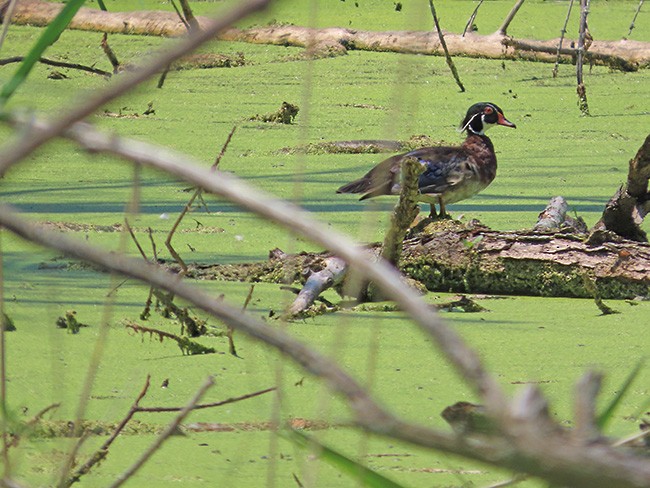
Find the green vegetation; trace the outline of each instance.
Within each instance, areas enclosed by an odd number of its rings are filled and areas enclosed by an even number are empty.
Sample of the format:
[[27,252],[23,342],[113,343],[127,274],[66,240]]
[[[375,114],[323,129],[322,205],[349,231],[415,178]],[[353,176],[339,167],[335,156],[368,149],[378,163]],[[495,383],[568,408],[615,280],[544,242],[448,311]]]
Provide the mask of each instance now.
[[[211,166],[233,125],[239,126],[219,168],[237,175],[278,196],[295,201],[329,225],[366,242],[383,240],[394,201],[358,202],[353,195],[335,195],[336,188],[379,162],[383,154],[312,151],[284,154],[281,149],[358,139],[408,140],[420,134],[453,143],[461,138],[454,130],[470,104],[480,100],[496,101],[519,128],[515,131],[491,130],[500,165],[496,181],[480,195],[448,208],[454,217],[475,218],[496,229],[529,228],[551,196],[564,195],[575,212],[593,226],[607,200],[626,178],[627,164],[647,134],[649,70],[626,74],[595,66],[585,76],[592,117],[579,116],[573,67],[564,64],[554,80],[550,64],[462,59],[454,61],[468,92],[459,93],[442,58],[352,51],[346,56],[305,61],[294,48],[215,42],[200,51],[247,60],[240,66],[170,72],[161,90],[153,79],[88,120],[104,130],[169,146]],[[274,352],[236,333],[237,357],[230,355],[226,334],[217,319],[201,316],[208,329],[225,333],[195,338],[192,347],[217,354],[184,355],[173,341],[158,341],[126,329],[123,322],[139,320],[149,293],[146,287],[79,266],[1,231],[5,310],[18,330],[7,335],[8,401],[12,420],[26,422],[51,403],[62,403],[44,417],[55,426],[74,418],[91,355],[103,326],[109,329],[85,416],[87,421],[112,426],[127,414],[149,373],[153,384],[142,406],[183,405],[208,375],[215,375],[216,385],[202,401],[214,402],[277,385],[282,387],[282,397],[269,394],[220,408],[195,411],[188,420],[233,427],[216,432],[186,432],[169,440],[128,486],[260,486],[273,479],[276,486],[298,486],[293,475],[318,487],[356,486],[353,479],[270,432],[269,419],[318,419],[333,425],[309,434],[320,442],[408,487],[481,485],[509,478],[509,473],[359,433],[343,425],[349,418],[348,409],[321,384]],[[538,384],[550,399],[553,416],[570,425],[573,383],[591,366],[606,373],[601,405],[618,398],[606,432],[617,437],[635,432],[650,392],[650,370],[638,360],[650,350],[647,329],[650,301],[606,302],[621,313],[602,316],[592,300],[487,296],[476,300],[487,311],[443,314],[446,320],[477,350],[510,393],[528,383]],[[140,198],[139,211],[128,219],[146,253],[153,256],[148,228],[160,259],[172,259],[162,243],[188,199],[187,185],[147,169],[138,174],[127,164],[109,156],[88,153],[61,140],[39,151],[0,180],[1,199],[20,208],[27,216],[104,247],[140,255],[122,225],[137,179]],[[366,381],[375,395],[406,418],[446,429],[440,411],[460,400],[477,400],[423,334],[413,328],[400,311],[340,311],[287,325],[269,320],[335,358]],[[265,260],[272,248],[293,252],[316,248],[231,204],[206,195],[207,210],[200,204],[184,220],[173,241],[186,262],[230,264]],[[245,25],[275,22],[378,30],[431,28],[425,1],[417,12],[408,1],[400,13],[385,0],[299,2],[283,0]],[[48,80],[49,66],[37,65],[7,103],[7,109],[28,108],[52,116],[110,82],[100,76],[63,69],[68,79]],[[74,441],[53,428],[47,437],[44,424],[34,438],[24,437],[11,453],[18,479],[33,487],[53,484]],[[83,486],[106,486],[139,456],[174,413],[146,413],[137,417],[143,428],[115,441],[106,460],[82,481]],[[514,36],[544,39],[559,35],[567,2],[528,1],[509,31]],[[101,34],[66,30],[46,52],[46,57],[112,69],[100,46]],[[616,39],[625,35],[637,2],[593,0],[590,27],[594,37]],[[172,40],[112,35],[107,40],[122,63],[137,62]],[[265,318],[281,312],[294,296],[273,284],[257,284],[247,310]],[[436,4],[444,29],[461,31],[476,2],[455,0]],[[44,30],[12,25],[1,56],[25,55]],[[476,21],[482,34],[495,30],[513,3],[499,0],[485,3]],[[249,283],[199,282],[209,292],[243,306],[250,288]],[[251,120],[255,115],[273,113],[285,101],[301,108],[291,125]],[[171,8],[154,1],[103,1],[109,11]],[[143,325],[180,336],[183,324],[154,313]],[[53,324],[72,310],[87,325],[70,334]],[[632,39],[650,41],[649,18],[639,16]],[[197,15],[234,2],[192,2]],[[82,460],[105,440],[92,436],[82,448]],[[17,65],[0,66],[0,83],[10,81]],[[450,302],[452,295],[432,292],[425,298],[432,303]],[[0,126],[4,141],[14,136],[6,126]],[[340,299],[330,290],[324,296],[335,303]],[[519,486],[543,486],[533,480]],[[615,395],[626,384],[623,398]]]

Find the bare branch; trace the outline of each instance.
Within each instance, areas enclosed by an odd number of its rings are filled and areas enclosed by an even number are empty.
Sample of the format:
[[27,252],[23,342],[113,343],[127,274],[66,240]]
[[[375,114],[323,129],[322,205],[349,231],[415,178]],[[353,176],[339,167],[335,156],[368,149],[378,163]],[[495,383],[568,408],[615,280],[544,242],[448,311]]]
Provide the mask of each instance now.
[[116,74],[119,72],[121,65],[116,56],[114,52],[108,43],[108,34],[104,33],[100,44],[110,63],[113,68],[113,73]]
[[583,62],[586,49],[585,44],[588,29],[587,26],[587,19],[590,1],[591,0],[580,0],[581,5],[580,26],[579,36],[577,50],[576,75],[577,77],[577,91],[579,102],[579,107],[582,115],[589,116],[589,110],[586,93],[586,88],[583,79]]
[[568,205],[566,201],[563,197],[559,196],[551,199],[551,200],[545,209],[538,215],[538,220],[533,229],[534,231],[543,232],[549,232],[558,231],[564,222],[566,217],[566,213],[568,209]]
[[[4,277],[4,253],[2,247],[2,241],[0,241],[0,412],[2,420],[0,425],[2,438],[2,459],[4,468],[3,479],[11,479],[12,466],[10,460],[9,454],[10,440],[10,434],[6,420],[8,418],[7,399],[7,368],[6,345],[6,336],[7,320],[5,320]],[[0,227],[0,239],[2,236],[2,230]]]
[[446,42],[437,17],[434,5],[433,0],[429,0],[430,9],[433,17],[434,23],[440,42],[441,46],[443,49],[446,61],[454,78],[454,79],[459,87],[461,92],[466,91],[459,77],[457,70],[449,53]]
[[585,445],[594,441],[599,438],[600,434],[596,424],[596,400],[601,386],[603,375],[589,370],[577,383],[575,389],[575,426],[572,432],[572,436],[577,445]]
[[468,30],[472,28],[473,23],[477,15],[479,9],[483,3],[484,0],[480,0],[471,15],[468,20],[461,36],[462,37],[464,37]]
[[525,0],[517,0],[515,4],[509,13],[504,20],[502,24],[496,32],[500,35],[505,36],[507,32],[507,29]]
[[[259,396],[277,390],[277,387],[272,387],[239,396],[216,402],[205,404],[198,404],[193,407],[194,410],[213,408],[241,401]],[[137,407],[135,411],[140,412],[158,413],[161,412],[173,412],[182,410],[185,407]]]
[[345,276],[347,271],[347,265],[344,260],[334,256],[324,259],[325,266],[321,271],[311,273],[298,295],[287,311],[287,315],[292,316],[296,316],[311,306],[321,293],[333,286],[341,282]]
[[[40,63],[47,65],[71,69],[75,69],[100,75],[108,78],[112,77],[111,73],[100,69],[75,63],[71,63],[53,60],[42,57],[38,59]],[[24,61],[24,56],[15,56],[10,58],[0,59],[0,66]]]
[[563,41],[566,34],[567,30],[566,30],[570,16],[574,1],[575,0],[570,0],[566,18],[562,29],[560,38],[558,44],[556,59],[554,67],[552,72],[553,74],[553,78],[557,78],[558,69],[560,60]]
[[0,35],[0,50],[4,44],[5,39],[8,32],[8,29],[11,24],[15,8],[18,1],[16,0],[11,0],[5,5],[6,9],[2,14],[2,20],[3,24],[2,31]]
[[635,23],[638,15],[644,2],[644,0],[640,0],[630,25],[627,37],[631,37],[632,31],[635,27]]
[[110,486],[110,488],[116,488],[120,486],[137,472],[160,447],[164,443],[167,438],[173,434],[180,424],[200,400],[208,389],[214,385],[214,381],[213,377],[209,377],[199,389],[193,397],[155,441],[142,455],[138,460],[115,480]]

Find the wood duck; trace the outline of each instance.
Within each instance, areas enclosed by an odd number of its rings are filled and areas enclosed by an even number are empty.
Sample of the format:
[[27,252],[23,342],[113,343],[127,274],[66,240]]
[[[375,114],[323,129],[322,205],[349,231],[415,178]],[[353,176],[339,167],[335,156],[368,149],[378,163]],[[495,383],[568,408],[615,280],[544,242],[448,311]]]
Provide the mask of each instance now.
[[[430,218],[448,218],[445,206],[471,197],[486,188],[496,176],[497,162],[492,142],[485,134],[486,130],[495,125],[517,128],[514,124],[507,120],[499,107],[492,103],[483,102],[471,105],[459,128],[461,132],[467,131],[467,136],[462,145],[454,147],[427,147],[390,157],[377,165],[361,178],[339,188],[336,193],[364,193],[360,200],[383,195],[395,195],[400,193],[401,176],[400,171],[402,161],[406,158],[416,158],[425,168],[418,181],[419,193],[419,201],[429,203],[431,207]],[[435,204],[439,205],[441,213],[437,214]]]

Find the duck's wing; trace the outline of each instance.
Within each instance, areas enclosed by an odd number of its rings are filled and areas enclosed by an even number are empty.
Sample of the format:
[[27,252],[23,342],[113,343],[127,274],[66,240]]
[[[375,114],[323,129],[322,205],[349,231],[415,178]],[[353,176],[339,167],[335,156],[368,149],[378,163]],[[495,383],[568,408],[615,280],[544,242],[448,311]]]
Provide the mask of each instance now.
[[419,190],[421,194],[441,194],[451,190],[463,182],[474,177],[474,175],[468,163],[469,156],[462,148],[454,147],[436,147],[432,148],[425,148],[407,153],[404,157],[415,157],[425,168],[418,181]]
[[393,188],[395,184],[399,184],[399,173],[401,160],[404,154],[400,154],[391,157],[381,162],[362,177],[358,179],[340,187],[336,193],[365,193],[360,199],[364,199],[376,196],[393,194]]

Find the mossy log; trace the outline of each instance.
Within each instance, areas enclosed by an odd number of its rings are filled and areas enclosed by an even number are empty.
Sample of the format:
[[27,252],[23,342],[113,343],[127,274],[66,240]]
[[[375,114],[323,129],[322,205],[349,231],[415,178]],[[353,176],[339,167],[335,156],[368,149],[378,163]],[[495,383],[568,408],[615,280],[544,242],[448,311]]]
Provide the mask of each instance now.
[[[650,289],[650,244],[630,241],[605,233],[598,239],[587,240],[587,234],[555,233],[543,233],[532,231],[507,232],[491,230],[475,221],[467,223],[449,220],[432,222],[411,233],[404,242],[400,266],[405,275],[424,284],[428,290],[457,292],[539,296],[593,298],[593,287],[585,285],[585,280],[594,285],[603,299],[628,299],[648,296]],[[275,250],[266,262],[237,265],[213,265],[189,266],[187,278],[284,283],[303,283],[312,272],[318,272],[327,266],[328,253],[287,255]],[[379,254],[380,244],[368,246],[375,254]]]
[[[432,31],[398,31],[376,32],[353,29],[333,28],[315,29],[290,25],[274,25],[244,29],[230,28],[220,33],[219,38],[225,40],[308,48],[315,56],[344,54],[349,50],[362,50],[434,55],[444,55],[437,33]],[[445,32],[444,36],[450,55],[472,57],[500,59],[524,59],[555,63],[559,39],[543,41],[520,39],[514,39],[501,32],[485,35],[469,32],[464,35]],[[169,36],[179,36],[187,33],[187,29],[175,13],[155,11],[107,12],[90,8],[81,8],[70,24],[70,28],[112,33]],[[631,71],[650,65],[650,43],[630,40],[612,41],[593,40],[585,56],[585,61],[594,64],[604,64],[616,69]],[[37,0],[19,0],[12,21],[17,24],[43,26],[50,24],[64,4]],[[560,54],[565,62],[573,62],[577,51],[573,46],[561,50]],[[196,17],[199,27],[212,21],[205,17]],[[8,1],[0,2],[0,15],[4,15]],[[565,45],[574,46],[571,40],[565,39]]]

